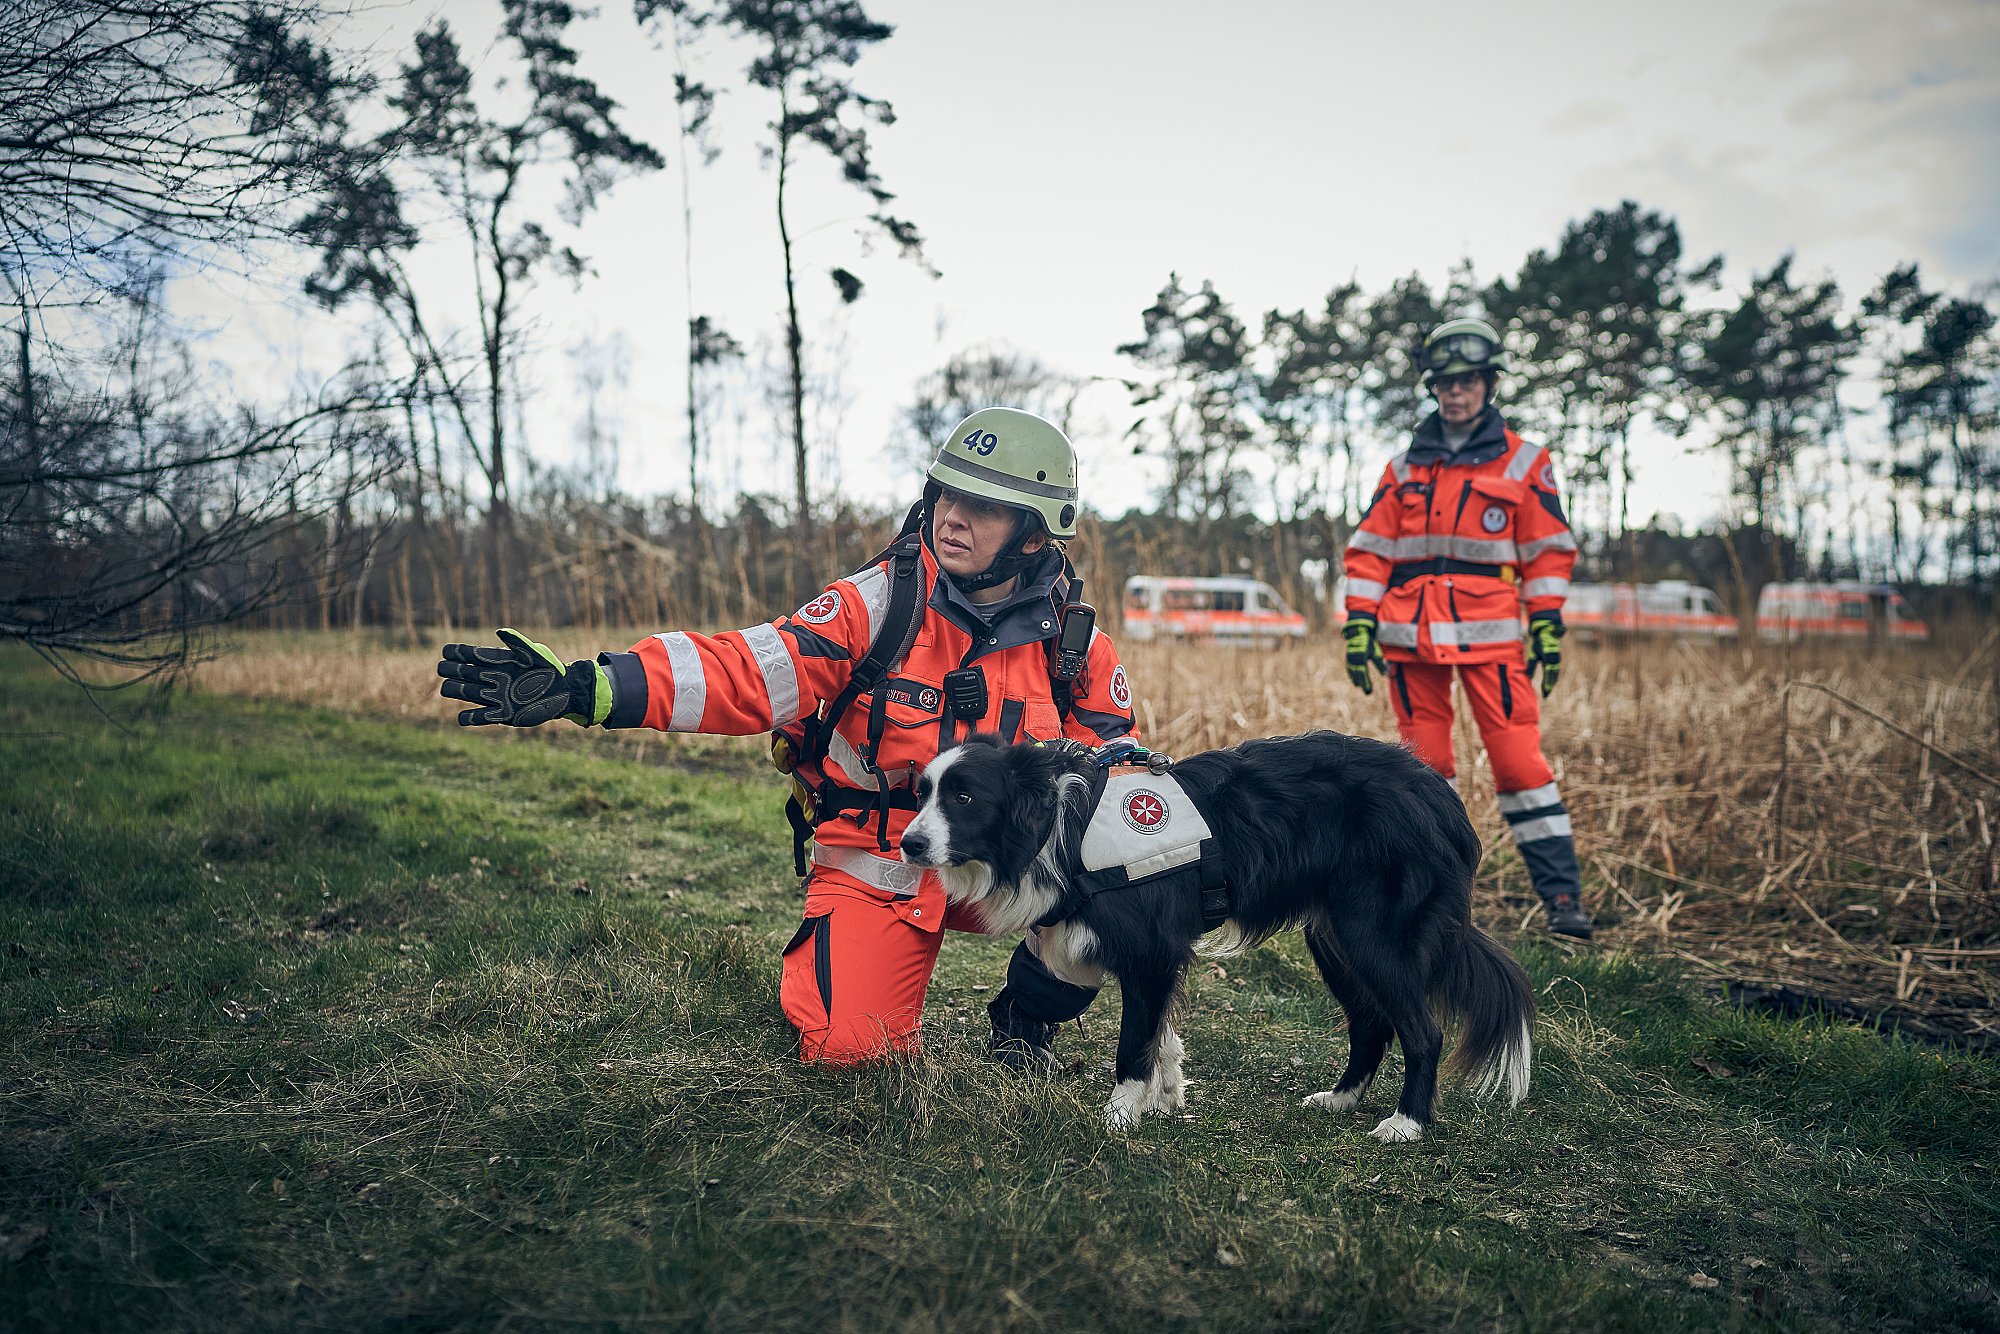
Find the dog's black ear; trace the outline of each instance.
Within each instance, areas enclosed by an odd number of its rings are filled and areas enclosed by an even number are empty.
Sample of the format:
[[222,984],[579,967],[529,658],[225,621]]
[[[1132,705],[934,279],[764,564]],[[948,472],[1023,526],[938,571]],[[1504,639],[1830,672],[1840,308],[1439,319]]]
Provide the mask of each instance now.
[[1036,847],[1047,837],[1048,827],[1055,814],[1059,797],[1057,778],[1060,772],[1051,753],[1033,746],[1019,745],[1008,748],[1005,754],[1008,770],[1012,823],[1015,828],[1033,832]]

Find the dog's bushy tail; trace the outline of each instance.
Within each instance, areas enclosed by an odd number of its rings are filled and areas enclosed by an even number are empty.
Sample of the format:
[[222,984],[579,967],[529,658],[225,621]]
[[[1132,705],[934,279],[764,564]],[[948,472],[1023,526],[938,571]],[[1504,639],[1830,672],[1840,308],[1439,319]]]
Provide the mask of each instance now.
[[1453,1075],[1468,1081],[1475,1095],[1483,1098],[1504,1092],[1511,1106],[1519,1103],[1529,1090],[1532,1053],[1532,1029],[1535,1007],[1532,985],[1516,959],[1487,933],[1468,921],[1458,927],[1433,978],[1435,1002],[1459,1022],[1460,1034],[1448,1068]]

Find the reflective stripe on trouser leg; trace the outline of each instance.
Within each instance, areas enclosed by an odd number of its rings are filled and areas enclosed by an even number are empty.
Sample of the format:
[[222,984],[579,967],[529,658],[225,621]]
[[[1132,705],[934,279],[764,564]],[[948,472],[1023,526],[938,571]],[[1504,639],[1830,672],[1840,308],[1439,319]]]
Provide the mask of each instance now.
[[1555,783],[1551,782],[1540,787],[1518,792],[1501,792],[1497,800],[1535,890],[1544,901],[1564,893],[1580,895],[1580,871],[1574,847],[1571,820]]
[[1399,737],[1425,764],[1449,779],[1456,775],[1452,731],[1451,679],[1453,668],[1448,665],[1396,661],[1388,664],[1391,707],[1397,721]]
[[1009,961],[1006,985],[989,1006],[989,1014],[997,1025],[1004,1027],[1003,1017],[1009,1010],[1037,1024],[1052,1026],[1061,1024],[1080,1015],[1098,995],[1097,989],[1074,984],[1057,977],[1035,955],[1025,940],[1018,944]]
[[1546,900],[1561,894],[1580,894],[1580,872],[1573,841],[1570,818],[1541,745],[1539,696],[1527,678],[1524,659],[1518,655],[1498,663],[1470,665],[1460,669],[1460,678],[1485,745],[1498,791],[1499,806],[1538,896]]

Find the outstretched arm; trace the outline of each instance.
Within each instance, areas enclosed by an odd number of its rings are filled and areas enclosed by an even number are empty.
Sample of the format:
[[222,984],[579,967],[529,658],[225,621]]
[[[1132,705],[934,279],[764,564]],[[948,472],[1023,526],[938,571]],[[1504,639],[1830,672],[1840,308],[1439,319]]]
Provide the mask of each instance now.
[[773,730],[811,714],[845,685],[887,608],[887,574],[878,567],[837,582],[797,612],[773,622],[713,636],[674,631],[650,636],[623,653],[601,653],[593,660],[565,664],[544,647],[507,628],[499,631],[503,647],[447,644],[438,667],[442,696],[481,706],[460,712],[460,725],[538,725],[562,716],[582,725],[744,735]]

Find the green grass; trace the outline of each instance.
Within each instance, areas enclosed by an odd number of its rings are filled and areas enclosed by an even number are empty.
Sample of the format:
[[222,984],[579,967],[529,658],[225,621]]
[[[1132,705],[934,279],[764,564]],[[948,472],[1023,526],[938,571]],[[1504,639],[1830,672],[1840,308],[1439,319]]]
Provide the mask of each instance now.
[[1115,996],[1062,1036],[1065,1076],[1024,1084],[977,1059],[984,1011],[1010,943],[950,937],[929,1004],[926,1058],[861,1073],[801,1068],[776,1003],[777,953],[798,912],[774,777],[731,748],[694,749],[671,768],[634,766],[566,727],[558,741],[363,723],[329,714],[197,697],[139,736],[104,728],[74,695],[15,660],[0,675],[0,1326],[27,1329],[646,1327],[896,1329],[1927,1329],[1997,1327],[1997,1066],[1844,1028],[1797,1025],[1720,1009],[1645,962],[1517,942],[1544,1004],[1533,1095],[1512,1113],[1448,1092],[1425,1142],[1389,1149],[1364,1136],[1394,1095],[1394,1069],[1369,1109],[1339,1118],[1299,1108],[1345,1049],[1337,1017],[1295,941],[1198,971],[1187,1020],[1192,1115],[1112,1137],[1098,1125],[1115,1031]]

